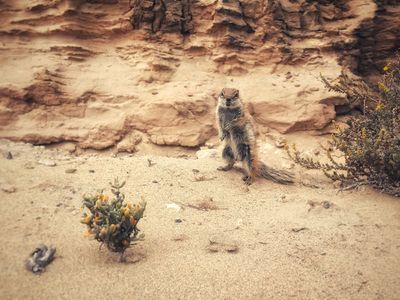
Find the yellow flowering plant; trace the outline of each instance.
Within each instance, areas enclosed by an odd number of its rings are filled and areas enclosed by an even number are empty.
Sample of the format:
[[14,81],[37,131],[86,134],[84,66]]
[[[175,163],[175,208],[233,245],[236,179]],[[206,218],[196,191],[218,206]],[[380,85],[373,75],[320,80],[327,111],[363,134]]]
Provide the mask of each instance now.
[[121,192],[121,188],[125,185],[125,181],[121,183],[115,178],[114,183],[110,183],[113,196],[112,199],[107,195],[100,191],[93,195],[83,195],[83,205],[84,211],[81,222],[88,227],[87,235],[92,236],[102,245],[106,245],[109,250],[121,253],[121,261],[125,251],[130,245],[136,241],[143,239],[144,235],[139,233],[140,230],[137,227],[138,222],[143,216],[146,206],[146,202],[142,200],[139,204],[125,203],[125,195]]
[[[321,77],[328,89],[346,94],[349,104],[361,110],[361,115],[353,117],[347,122],[348,128],[342,129],[338,127],[325,151],[330,163],[321,163],[311,158],[304,158],[296,148],[287,148],[288,153],[293,160],[304,167],[311,169],[321,169],[325,175],[335,181],[340,181],[343,188],[350,188],[364,184],[368,184],[388,194],[400,196],[400,53],[386,65],[381,80],[374,88],[364,82],[355,81],[345,74],[340,75],[338,83],[333,84]],[[342,159],[339,163],[331,154],[335,150],[342,154]]]

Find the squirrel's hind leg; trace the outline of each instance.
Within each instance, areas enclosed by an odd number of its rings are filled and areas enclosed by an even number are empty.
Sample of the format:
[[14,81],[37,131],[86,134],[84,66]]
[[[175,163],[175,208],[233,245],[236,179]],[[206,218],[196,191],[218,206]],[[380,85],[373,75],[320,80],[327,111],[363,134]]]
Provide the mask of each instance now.
[[243,181],[248,185],[252,184],[253,180],[252,171],[253,165],[252,167],[252,162],[250,150],[250,146],[246,144],[239,144],[238,147],[238,154],[240,161],[242,161],[243,168],[245,172],[245,174],[242,178]]
[[228,165],[219,167],[218,166],[218,170],[223,171],[229,171],[233,166],[235,162],[235,159],[233,151],[230,145],[226,145],[223,150],[222,155],[222,157],[226,160],[227,164]]

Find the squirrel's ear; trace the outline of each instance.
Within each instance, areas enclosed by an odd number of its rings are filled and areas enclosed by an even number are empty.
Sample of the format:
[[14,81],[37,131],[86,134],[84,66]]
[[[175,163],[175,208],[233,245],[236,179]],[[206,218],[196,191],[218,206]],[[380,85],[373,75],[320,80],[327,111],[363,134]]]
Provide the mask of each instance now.
[[236,90],[235,97],[239,97],[239,90]]

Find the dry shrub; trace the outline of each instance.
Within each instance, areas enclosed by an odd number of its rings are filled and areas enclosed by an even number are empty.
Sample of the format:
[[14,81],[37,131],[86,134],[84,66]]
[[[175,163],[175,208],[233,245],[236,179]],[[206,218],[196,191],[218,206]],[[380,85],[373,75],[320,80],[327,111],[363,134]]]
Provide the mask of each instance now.
[[[362,114],[349,120],[348,123],[349,127],[345,129],[336,126],[336,133],[333,134],[330,146],[325,149],[330,163],[321,163],[310,158],[302,157],[295,147],[286,150],[294,161],[307,168],[323,170],[324,174],[333,180],[339,180],[343,187],[351,187],[363,184],[368,184],[388,194],[400,196],[400,53],[395,58],[384,67],[384,74],[376,89],[371,88],[362,81],[352,79],[345,74],[340,75],[338,83],[332,84],[322,77],[327,89],[346,94],[350,105],[357,106],[361,109]],[[344,163],[338,162],[332,155],[333,150],[340,150],[344,158]]]

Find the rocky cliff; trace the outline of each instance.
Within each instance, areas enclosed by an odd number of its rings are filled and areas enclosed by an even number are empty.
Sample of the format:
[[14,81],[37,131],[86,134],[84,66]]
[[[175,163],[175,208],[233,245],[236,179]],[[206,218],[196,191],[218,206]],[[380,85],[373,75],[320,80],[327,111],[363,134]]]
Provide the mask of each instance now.
[[360,0],[341,1],[319,0],[296,1],[288,0],[253,1],[247,0],[130,0],[62,0],[4,1],[0,2],[0,73],[0,137],[40,144],[72,142],[82,148],[104,149],[115,146],[122,151],[134,151],[137,144],[147,142],[159,145],[200,146],[215,135],[214,114],[217,93],[223,86],[238,87],[261,131],[269,127],[283,133],[302,130],[321,130],[336,117],[335,106],[346,104],[344,97],[326,91],[319,79],[320,73],[332,79],[347,69],[359,76],[373,77],[400,45],[400,1]]

